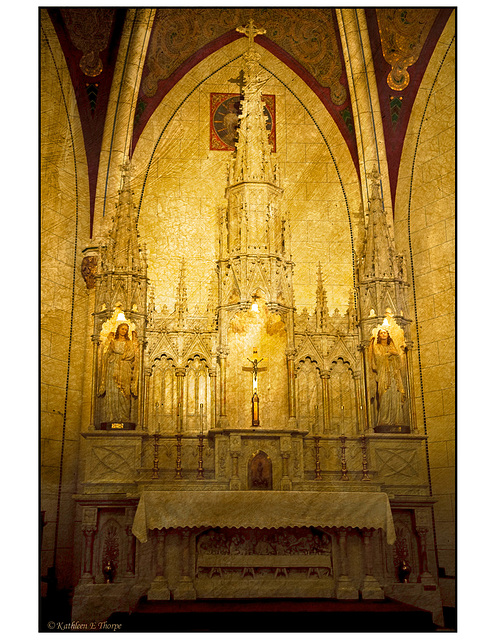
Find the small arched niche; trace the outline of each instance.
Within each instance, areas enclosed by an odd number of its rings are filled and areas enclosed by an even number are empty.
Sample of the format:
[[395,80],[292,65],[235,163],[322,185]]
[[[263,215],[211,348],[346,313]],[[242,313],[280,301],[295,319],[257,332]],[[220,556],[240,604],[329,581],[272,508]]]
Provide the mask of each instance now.
[[272,463],[270,458],[264,451],[258,451],[252,455],[248,463],[248,490],[271,490],[273,487],[272,472]]

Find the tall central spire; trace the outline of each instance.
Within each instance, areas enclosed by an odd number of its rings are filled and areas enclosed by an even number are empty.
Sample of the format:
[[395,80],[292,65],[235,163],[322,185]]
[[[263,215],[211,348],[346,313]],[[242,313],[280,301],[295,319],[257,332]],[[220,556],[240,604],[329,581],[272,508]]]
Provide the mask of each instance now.
[[263,75],[259,64],[260,56],[254,49],[254,38],[265,33],[265,29],[255,27],[252,19],[247,27],[240,27],[236,30],[248,36],[248,47],[242,57],[244,70],[244,76],[246,80],[239,119],[239,128],[234,159],[231,167],[230,184],[234,184],[251,181],[276,183],[277,177],[271,162],[271,145],[268,138],[269,134],[266,127],[267,121],[264,111],[265,106],[261,94],[263,87],[269,78]]

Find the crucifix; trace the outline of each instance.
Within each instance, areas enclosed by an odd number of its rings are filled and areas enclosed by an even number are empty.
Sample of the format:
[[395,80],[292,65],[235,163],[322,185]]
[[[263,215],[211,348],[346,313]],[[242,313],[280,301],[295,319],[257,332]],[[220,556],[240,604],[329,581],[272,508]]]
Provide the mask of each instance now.
[[230,78],[228,81],[231,83],[238,84],[239,86],[239,93],[242,97],[244,87],[245,85],[245,79],[244,70],[241,70],[237,78]]
[[236,28],[236,32],[237,31],[244,34],[248,37],[249,41],[248,45],[248,49],[252,48],[254,44],[254,38],[258,35],[262,35],[266,33],[266,29],[262,28],[258,28],[254,26],[253,18],[249,20],[249,25],[245,27],[240,27]]
[[260,360],[257,359],[257,349],[253,349],[254,360],[247,358],[252,365],[252,367],[243,367],[243,371],[248,371],[252,373],[253,392],[252,397],[252,426],[255,427],[259,426],[259,397],[257,392],[258,390],[258,373],[262,371],[266,371],[266,367],[260,367],[259,365],[263,358]]

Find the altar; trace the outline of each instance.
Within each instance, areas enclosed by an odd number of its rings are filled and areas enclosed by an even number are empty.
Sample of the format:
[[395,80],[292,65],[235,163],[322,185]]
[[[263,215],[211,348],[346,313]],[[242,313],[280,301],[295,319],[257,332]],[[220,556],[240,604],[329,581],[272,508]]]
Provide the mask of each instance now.
[[384,493],[322,493],[314,491],[297,492],[275,491],[269,492],[231,491],[144,491],[139,501],[131,531],[141,543],[148,542],[148,530],[183,528],[243,528],[274,529],[286,527],[352,528],[383,531],[388,544],[395,543],[395,530],[388,496]]
[[80,520],[81,577],[74,594],[74,615],[80,620],[120,609],[131,610],[140,601],[253,598],[334,598],[338,600],[382,600],[388,596],[425,608],[442,617],[436,587],[432,498],[428,487],[427,437],[418,431],[415,410],[410,328],[404,273],[384,219],[379,174],[369,174],[369,224],[347,310],[330,314],[321,263],[315,275],[316,302],[313,316],[296,304],[289,218],[280,177],[268,139],[261,90],[264,82],[253,45],[257,32],[250,23],[248,49],[242,59],[246,80],[235,152],[231,158],[223,208],[218,208],[218,254],[205,312],[189,309],[186,258],[181,259],[173,312],[164,305],[158,310],[148,297],[147,257],[139,247],[128,163],[124,165],[119,203],[109,244],[101,249],[104,258],[95,293],[93,373],[90,426],[82,433],[83,467],[76,499]]

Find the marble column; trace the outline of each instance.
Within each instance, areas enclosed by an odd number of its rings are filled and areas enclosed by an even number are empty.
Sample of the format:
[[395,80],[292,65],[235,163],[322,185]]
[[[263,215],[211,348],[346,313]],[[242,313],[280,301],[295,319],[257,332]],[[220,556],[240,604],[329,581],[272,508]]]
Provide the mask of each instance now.
[[217,384],[217,372],[213,369],[209,369],[210,387],[210,412],[211,410],[210,419],[211,428],[215,428],[217,420],[217,404],[216,400]]
[[145,421],[145,415],[147,412],[147,401],[146,403],[148,389],[146,388],[146,384],[149,380],[148,372],[145,369],[144,363],[145,363],[147,341],[143,339],[143,340],[139,342],[140,346],[139,350],[140,358],[140,366],[138,392],[138,403],[137,422],[140,426],[140,430],[147,430],[147,424]]
[[149,600],[170,600],[170,592],[168,588],[164,574],[164,545],[166,532],[162,529],[153,531],[152,548],[152,559],[153,557],[152,566],[156,568],[155,576],[152,582],[147,595]]
[[373,530],[367,529],[362,529],[362,538],[364,562],[364,574],[363,585],[361,591],[362,599],[384,599],[384,593],[373,573],[373,553],[372,544]]
[[125,527],[126,539],[126,567],[125,578],[135,578],[135,566],[136,544],[136,539],[132,532],[132,525],[135,513],[135,508],[126,508],[126,523]]
[[135,577],[135,563],[136,543],[136,539],[132,532],[132,524],[127,524],[125,528],[126,536],[126,570],[125,577],[131,579]]
[[[152,376],[151,368],[147,367],[144,372],[144,391],[143,395],[144,407],[142,429],[146,431],[150,431],[149,418],[150,391],[151,379],[151,374]],[[157,425],[153,425],[151,430],[157,429]]]
[[92,336],[93,348],[92,379],[91,395],[90,416],[90,421],[89,430],[94,431],[96,427],[95,420],[96,422],[96,413],[97,397],[96,393],[97,383],[97,379],[99,374],[98,367],[98,355],[99,341],[98,336],[94,335]]
[[241,441],[240,436],[231,434],[229,443],[230,449],[230,453],[232,460],[232,469],[230,481],[230,490],[240,490],[241,486],[239,475],[239,459],[241,452]]
[[292,350],[288,350],[287,353],[288,379],[288,391],[289,413],[288,428],[297,428],[296,407],[296,382],[295,365],[294,358],[296,353]]
[[329,387],[330,371],[322,371],[320,375],[322,382],[323,408],[323,433],[329,433],[330,429],[330,398]]
[[184,401],[184,387],[185,369],[181,367],[181,368],[177,367],[175,373],[177,380],[177,399],[178,403],[177,408],[177,432],[181,433],[183,431]]
[[425,527],[420,527],[416,529],[420,539],[420,568],[421,572],[419,578],[420,582],[426,584],[435,584],[434,576],[429,572],[427,552],[427,536],[429,529]]
[[223,350],[218,356],[220,387],[219,391],[220,401],[218,425],[220,428],[224,428],[228,427],[227,408],[227,374],[227,351]]
[[412,358],[411,356],[412,342],[407,342],[405,351],[407,378],[407,393],[409,409],[409,416],[411,433],[418,433],[419,429],[418,428],[416,416],[416,409],[414,395],[412,392],[413,370]]
[[94,542],[95,534],[97,529],[96,525],[91,525],[83,524],[82,526],[83,540],[84,538],[83,547],[83,571],[80,583],[93,584],[95,580],[93,573],[93,560]]
[[181,534],[182,551],[181,576],[179,583],[173,592],[174,598],[178,600],[196,600],[196,593],[190,573],[190,531],[187,529],[182,529]]
[[338,580],[337,590],[336,594],[338,599],[358,599],[359,596],[358,591],[351,582],[348,573],[347,539],[350,528],[340,527],[337,532],[338,536],[339,553],[340,563],[340,574]]

